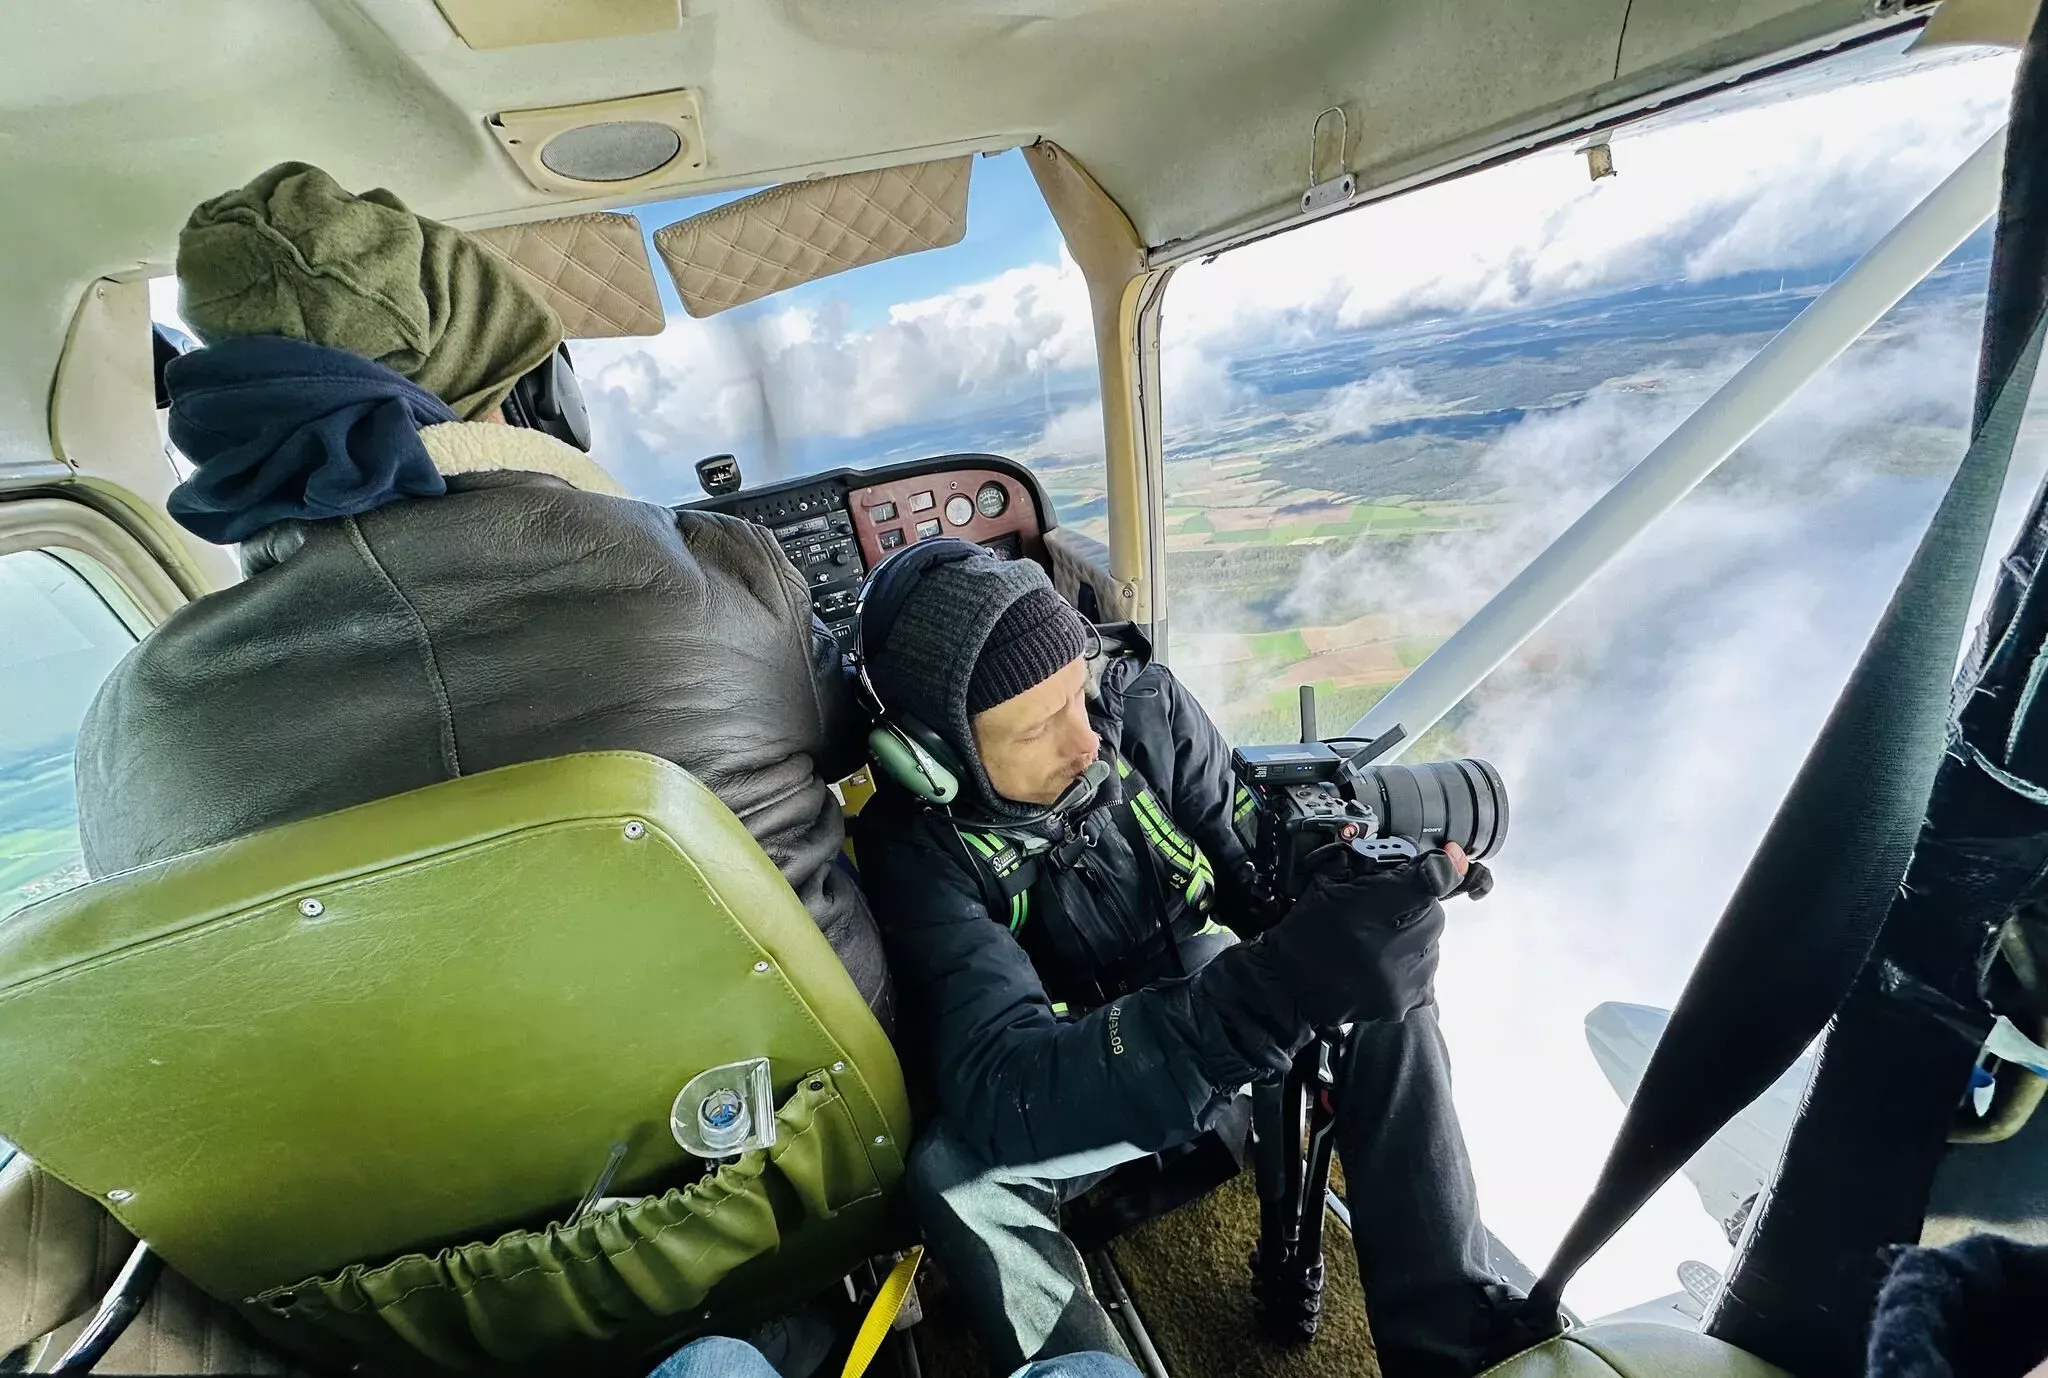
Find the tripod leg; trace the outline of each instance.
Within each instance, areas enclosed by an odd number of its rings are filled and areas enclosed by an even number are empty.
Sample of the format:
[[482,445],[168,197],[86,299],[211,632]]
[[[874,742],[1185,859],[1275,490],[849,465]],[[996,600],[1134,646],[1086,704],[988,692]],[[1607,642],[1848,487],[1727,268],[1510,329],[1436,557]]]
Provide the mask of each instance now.
[[1335,1147],[1334,1118],[1323,1097],[1318,1097],[1319,1104],[1309,1137],[1307,1166],[1305,1171],[1297,1249],[1299,1256],[1312,1261],[1318,1272],[1321,1266],[1325,1199],[1328,1190],[1332,1159]]
[[1319,1038],[1312,1047],[1319,1053],[1315,1078],[1310,1084],[1311,1098],[1306,1108],[1307,1134],[1306,1163],[1299,1209],[1300,1226],[1297,1247],[1300,1255],[1321,1268],[1325,1210],[1333,1155],[1335,1150],[1335,1105],[1336,1062],[1341,1056],[1342,1043],[1336,1038]]
[[[1322,1139],[1328,1139],[1329,1115],[1317,1108],[1328,1104],[1322,1087],[1323,1052],[1320,1039],[1303,1050],[1283,1083],[1277,1126],[1260,1124],[1261,1135],[1275,1130],[1277,1166],[1261,1173],[1261,1237],[1252,1257],[1254,1318],[1262,1330],[1275,1341],[1299,1345],[1314,1338],[1321,1309],[1323,1273],[1319,1242],[1323,1185],[1327,1183],[1329,1146],[1321,1148],[1322,1175],[1316,1179],[1312,1132],[1319,1125]],[[1304,1249],[1304,1222],[1315,1230],[1315,1245]]]

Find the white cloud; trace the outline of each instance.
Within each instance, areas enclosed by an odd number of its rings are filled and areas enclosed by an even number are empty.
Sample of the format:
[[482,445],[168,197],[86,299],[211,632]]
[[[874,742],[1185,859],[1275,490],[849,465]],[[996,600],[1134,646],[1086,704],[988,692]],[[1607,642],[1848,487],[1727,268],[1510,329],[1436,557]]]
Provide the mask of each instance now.
[[1329,395],[1325,430],[1335,434],[1362,432],[1395,421],[1431,414],[1440,406],[1439,401],[1425,396],[1416,386],[1413,372],[1407,368],[1393,367],[1376,371],[1363,380],[1333,390]]
[[1182,269],[1168,293],[1164,341],[1169,367],[1196,368],[1175,354],[1208,354],[1212,369],[1243,353],[1327,338],[1328,334],[1419,315],[1483,312],[1636,284],[1713,278],[1746,271],[1784,272],[1838,261],[1872,243],[1986,137],[2003,116],[2013,63],[2001,56],[1924,69],[1686,123],[1618,133],[1612,142],[1619,175],[1591,183],[1581,158],[1562,148],[1340,216]]
[[1039,440],[1039,448],[1046,453],[1062,456],[1102,455],[1104,447],[1103,418],[1099,404],[1090,404],[1066,409],[1049,418]]
[[1221,353],[1199,349],[1173,348],[1162,350],[1160,362],[1163,424],[1170,435],[1225,417],[1251,396],[1250,390],[1239,386],[1230,376],[1228,361]]
[[167,275],[150,279],[148,289],[152,321],[169,325],[191,335],[191,331],[179,312],[178,299],[178,285],[175,277]]
[[1093,333],[1085,283],[1069,258],[1019,266],[985,281],[893,307],[885,319],[864,327],[851,326],[840,303],[735,313],[702,321],[679,317],[652,340],[592,341],[578,346],[579,367],[599,422],[600,457],[619,469],[630,488],[657,489],[656,474],[672,482],[677,457],[768,445],[765,424],[782,443],[800,437],[857,437],[1031,394],[1046,375],[1089,376],[1094,368]]
[[[1468,313],[1622,285],[1829,262],[1873,239],[1984,136],[2001,110],[2012,63],[1996,58],[1863,83],[1768,107],[1616,136],[1617,177],[1589,184],[1580,160],[1564,151],[1533,157],[1271,239],[1181,270],[1165,302],[1163,403],[1170,435],[1226,415],[1253,395],[1230,376],[1239,355],[1419,313]],[[655,340],[587,341],[578,351],[605,458],[633,488],[666,494],[697,455],[728,449],[769,453],[805,437],[861,437],[1014,401],[1048,375],[1087,375],[1095,362],[1086,284],[1064,252],[1056,262],[1023,263],[984,281],[896,305],[881,320],[855,327],[826,285],[801,305],[766,304],[702,322],[680,316]]]

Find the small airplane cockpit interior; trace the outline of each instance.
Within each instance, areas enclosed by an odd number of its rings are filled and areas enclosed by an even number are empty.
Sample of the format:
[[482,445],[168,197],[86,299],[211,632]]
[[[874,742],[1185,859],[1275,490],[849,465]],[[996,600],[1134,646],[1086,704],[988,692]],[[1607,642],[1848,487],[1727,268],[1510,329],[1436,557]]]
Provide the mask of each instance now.
[[0,12],[0,1204],[0,1373],[585,1375],[631,1378],[2039,1378],[2048,1369],[2048,868],[2048,604],[2048,414],[2032,403],[2048,315],[2048,31],[2038,0],[1258,0],[78,0]]

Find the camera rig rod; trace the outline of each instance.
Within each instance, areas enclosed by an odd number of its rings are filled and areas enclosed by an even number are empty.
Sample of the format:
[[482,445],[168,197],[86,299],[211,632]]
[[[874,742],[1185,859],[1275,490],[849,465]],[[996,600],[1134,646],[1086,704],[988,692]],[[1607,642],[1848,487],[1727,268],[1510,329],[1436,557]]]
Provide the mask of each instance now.
[[2002,127],[1921,202],[1852,268],[1826,290],[1453,635],[1348,730],[1351,738],[1374,738],[1399,724],[1407,733],[1384,759],[1390,760],[1424,733],[1532,635],[1644,529],[1681,500],[1812,378],[1869,328],[1988,219],[1998,205],[2005,136]]

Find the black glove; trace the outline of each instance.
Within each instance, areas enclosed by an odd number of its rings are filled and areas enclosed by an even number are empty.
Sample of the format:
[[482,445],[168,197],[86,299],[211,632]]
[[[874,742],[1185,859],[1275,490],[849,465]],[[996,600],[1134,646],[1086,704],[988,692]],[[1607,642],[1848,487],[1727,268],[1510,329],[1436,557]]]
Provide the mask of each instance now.
[[1469,861],[1464,875],[1460,877],[1450,857],[1439,848],[1418,855],[1414,862],[1424,873],[1426,885],[1437,898],[1444,899],[1463,893],[1473,900],[1484,898],[1491,891],[1494,882],[1490,870],[1479,862]]
[[1277,979],[1301,1019],[1317,1029],[1351,1021],[1397,1021],[1414,1008],[1431,1001],[1444,915],[1437,898],[1465,884],[1442,852],[1428,852],[1396,868],[1381,870],[1345,851],[1331,868],[1316,877],[1280,923],[1254,944],[1266,950],[1261,963]]
[[1298,901],[1261,937],[1225,950],[1193,976],[1190,985],[1208,1055],[1206,1069],[1219,1088],[1251,1077],[1281,1075],[1311,1030],[1359,1020],[1395,1021],[1432,998],[1438,939],[1445,919],[1437,898],[1460,892],[1477,898],[1491,888],[1491,875],[1475,862],[1462,878],[1442,851],[1427,852],[1399,867],[1382,870],[1345,849],[1335,851]]

